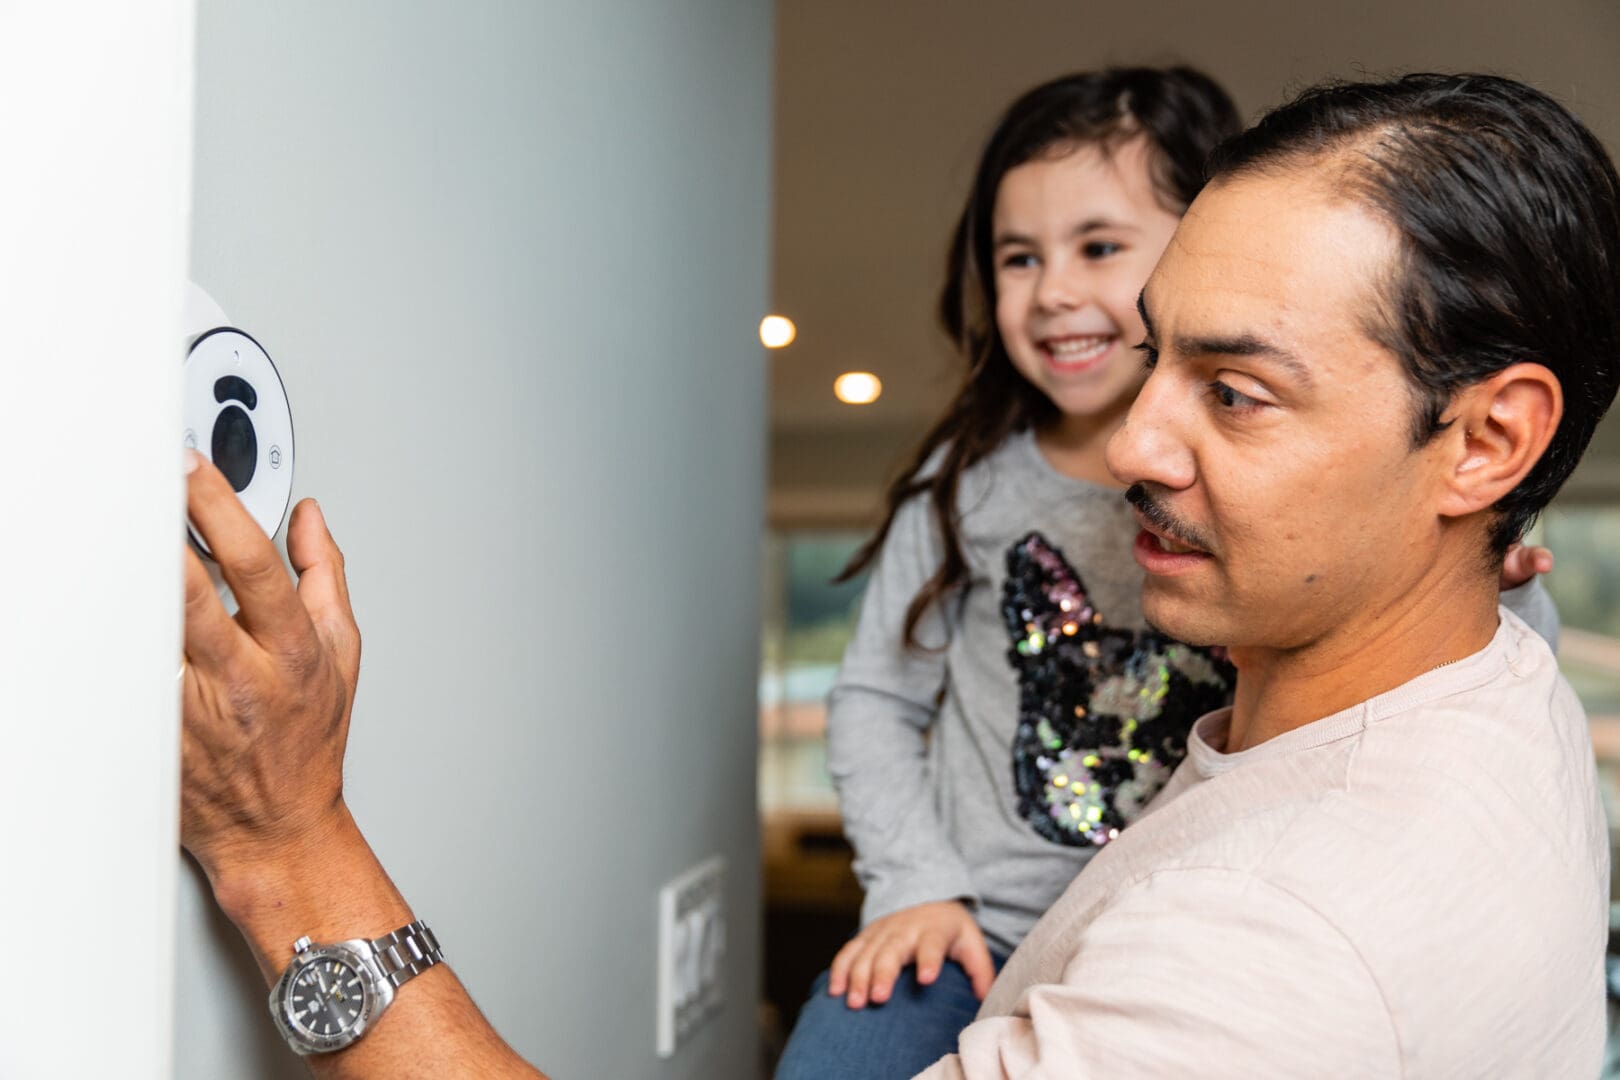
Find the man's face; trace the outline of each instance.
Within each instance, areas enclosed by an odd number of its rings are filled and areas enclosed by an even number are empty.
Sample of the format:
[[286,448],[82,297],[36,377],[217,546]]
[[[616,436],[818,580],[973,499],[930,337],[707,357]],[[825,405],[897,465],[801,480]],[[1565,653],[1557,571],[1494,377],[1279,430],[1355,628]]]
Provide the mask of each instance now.
[[1371,211],[1329,193],[1330,169],[1308,167],[1280,176],[1242,177],[1210,187],[1192,206],[1143,292],[1149,344],[1158,351],[1157,366],[1108,449],[1108,466],[1133,492],[1143,526],[1135,552],[1146,570],[1143,611],[1153,625],[1190,643],[1293,649],[1344,633],[1359,633],[1395,608],[1428,568],[1441,525],[1431,497],[1439,471],[1433,448],[1411,449],[1411,397],[1399,360],[1365,332],[1399,249],[1394,231]]

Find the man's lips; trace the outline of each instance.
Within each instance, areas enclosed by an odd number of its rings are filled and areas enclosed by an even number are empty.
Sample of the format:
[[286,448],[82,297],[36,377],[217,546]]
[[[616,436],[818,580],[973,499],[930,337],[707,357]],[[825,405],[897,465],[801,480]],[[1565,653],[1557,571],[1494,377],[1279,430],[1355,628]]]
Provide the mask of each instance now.
[[1169,533],[1147,521],[1141,511],[1137,510],[1135,514],[1142,529],[1155,539],[1166,552],[1173,554],[1186,554],[1191,553],[1208,554],[1193,545],[1177,539]]
[[1213,558],[1209,553],[1178,540],[1161,528],[1149,522],[1140,509],[1132,509],[1141,527],[1133,547],[1133,555],[1138,563],[1151,573],[1164,574],[1181,571]]

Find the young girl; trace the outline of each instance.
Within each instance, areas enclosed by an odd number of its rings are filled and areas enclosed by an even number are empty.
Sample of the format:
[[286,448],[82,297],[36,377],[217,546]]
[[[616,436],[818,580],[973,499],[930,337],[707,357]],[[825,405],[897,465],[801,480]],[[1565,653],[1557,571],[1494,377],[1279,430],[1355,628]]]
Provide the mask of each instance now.
[[847,572],[872,567],[860,617],[829,703],[829,763],[866,896],[860,933],[840,951],[807,1002],[778,1066],[777,1079],[909,1077],[952,1051],[1003,961],[1092,856],[1134,818],[1178,765],[1192,721],[1229,701],[1234,673],[1221,650],[1188,648],[1148,629],[1139,608],[1142,573],[1130,553],[1137,526],[1102,456],[1147,375],[1135,347],[1145,336],[1136,299],[1202,179],[1203,162],[1217,142],[1240,129],[1235,106],[1219,86],[1196,70],[1131,68],[1073,75],[1034,88],[1012,104],[988,141],[952,242],[939,316],[969,367],[958,394],[888,493],[887,519]]

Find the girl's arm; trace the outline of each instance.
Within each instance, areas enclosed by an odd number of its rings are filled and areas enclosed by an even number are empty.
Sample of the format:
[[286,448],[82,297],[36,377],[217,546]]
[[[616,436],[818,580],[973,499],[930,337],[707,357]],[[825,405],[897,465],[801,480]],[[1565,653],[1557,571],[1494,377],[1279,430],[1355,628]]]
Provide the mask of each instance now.
[[942,560],[941,545],[932,523],[929,499],[916,497],[900,508],[867,584],[856,629],[828,703],[828,767],[838,791],[846,834],[856,851],[855,870],[866,892],[862,924],[927,901],[962,899],[977,902],[967,869],[949,839],[937,812],[934,786],[927,759],[928,737],[946,679],[945,645],[951,633],[949,616],[937,607],[923,615],[916,636],[926,649],[907,649],[901,642],[907,606]]

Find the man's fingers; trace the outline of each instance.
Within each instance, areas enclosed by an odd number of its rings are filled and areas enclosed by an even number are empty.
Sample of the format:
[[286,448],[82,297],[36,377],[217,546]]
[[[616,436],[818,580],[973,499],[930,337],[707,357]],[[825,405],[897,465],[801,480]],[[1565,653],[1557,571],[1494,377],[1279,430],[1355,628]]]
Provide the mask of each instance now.
[[191,450],[187,462],[193,466],[188,479],[188,513],[207,544],[239,604],[242,624],[255,638],[286,633],[289,628],[307,627],[309,621],[271,540],[248,513],[223,475],[209,462]]
[[289,559],[299,578],[299,591],[309,609],[334,607],[347,610],[349,604],[344,559],[324,519],[324,515],[315,500],[305,498],[294,507],[287,527],[287,548]]
[[958,937],[949,954],[964,970],[970,978],[975,996],[982,1001],[988,993],[995,976],[994,964],[981,933],[976,926]]
[[336,652],[341,667],[351,682],[358,670],[360,642],[348,594],[344,559],[326,524],[321,510],[313,499],[303,499],[294,509],[287,529],[287,546],[289,559],[298,575],[297,594],[328,646]]
[[946,950],[946,941],[943,935],[933,932],[929,932],[922,935],[918,943],[916,965],[918,983],[922,985],[931,985],[938,976],[944,962]]
[[184,618],[184,650],[188,663],[209,671],[218,671],[251,640],[226,612],[207,570],[197,554],[188,548],[184,550],[185,565]]

